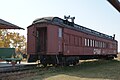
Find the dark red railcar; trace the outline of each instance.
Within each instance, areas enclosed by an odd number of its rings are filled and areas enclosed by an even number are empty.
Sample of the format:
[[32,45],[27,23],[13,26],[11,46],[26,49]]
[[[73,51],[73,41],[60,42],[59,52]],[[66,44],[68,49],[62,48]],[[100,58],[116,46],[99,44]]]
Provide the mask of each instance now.
[[32,26],[31,24],[28,28],[28,32],[27,51],[29,56],[28,61],[29,62],[34,62],[38,60],[44,65],[51,64],[60,64],[64,65],[75,64],[79,62],[79,60],[86,59],[112,59],[115,57],[117,57],[117,42],[114,37],[104,34],[88,28],[75,24],[74,23],[67,20],[64,20],[60,18],[56,17],[46,17],[38,19],[37,19],[33,21]]

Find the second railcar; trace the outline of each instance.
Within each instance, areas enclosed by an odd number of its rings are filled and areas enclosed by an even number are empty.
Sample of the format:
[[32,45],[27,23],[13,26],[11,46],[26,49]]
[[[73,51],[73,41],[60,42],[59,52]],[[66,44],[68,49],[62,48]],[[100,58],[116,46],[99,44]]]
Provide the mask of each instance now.
[[102,59],[100,58],[108,59],[112,59],[115,57],[117,57],[117,41],[115,40],[115,36],[113,36],[113,37],[99,32],[82,26],[78,25],[73,22],[56,17],[42,17],[44,18],[40,18],[33,21],[32,26],[31,24],[28,28],[28,32],[27,39],[28,37],[27,46],[27,51],[29,56],[28,61],[29,62],[34,62],[38,60],[40,60],[41,64],[45,65],[50,64],[61,64],[63,65],[76,64],[80,61],[78,60],[87,59]]

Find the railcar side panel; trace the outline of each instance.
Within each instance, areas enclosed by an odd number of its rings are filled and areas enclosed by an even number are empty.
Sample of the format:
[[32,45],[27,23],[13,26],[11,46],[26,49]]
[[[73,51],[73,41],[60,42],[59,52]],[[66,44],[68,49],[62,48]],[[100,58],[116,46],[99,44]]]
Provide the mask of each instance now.
[[94,36],[87,34],[84,33],[83,40],[84,53],[83,55],[94,55],[94,42],[95,36]]
[[63,50],[63,43],[62,45],[63,41],[63,28],[62,27],[58,27],[58,50],[59,54],[62,54]]
[[36,28],[34,26],[30,26],[28,29],[28,31],[27,36],[28,34],[27,39],[27,53],[30,54],[35,54],[36,49],[35,45],[36,46],[35,42],[36,40],[35,38],[36,34]]
[[83,33],[76,31],[70,29],[64,28],[63,37],[64,35],[64,43],[63,41],[64,45],[64,53],[63,51],[64,55],[83,55],[83,50],[82,43],[82,39]]
[[[113,43],[114,44],[118,44],[116,43],[111,40],[109,40],[105,39],[90,35],[91,34],[87,34],[80,32],[70,29],[64,28],[64,55],[103,55],[116,54],[117,52],[117,45],[116,46],[114,45],[113,47]],[[103,43],[106,44],[103,48]],[[87,40],[85,43],[85,39]]]
[[53,55],[54,53],[54,55],[58,54],[58,27],[54,25],[48,25],[47,29],[48,27],[47,32],[47,54],[49,55]]
[[73,64],[73,65],[78,63],[80,59],[112,59],[115,57],[117,57],[117,41],[115,40],[115,36],[111,36],[101,33],[85,27],[75,24],[72,22],[67,21],[67,19],[65,20],[61,19],[57,17],[43,17],[45,18],[41,18],[34,21],[32,25],[28,27],[28,39],[27,50],[30,55],[28,62],[39,60],[40,60],[41,63],[46,66],[48,64],[53,64],[53,65],[57,64],[66,65]]

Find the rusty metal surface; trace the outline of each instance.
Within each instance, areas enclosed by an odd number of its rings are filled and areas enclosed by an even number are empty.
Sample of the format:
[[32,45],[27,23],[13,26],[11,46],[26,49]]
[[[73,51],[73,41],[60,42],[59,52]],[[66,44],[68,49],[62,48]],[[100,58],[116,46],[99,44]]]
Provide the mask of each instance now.
[[[58,27],[57,26],[44,23],[43,24],[33,25],[30,27],[28,27],[28,37],[27,41],[28,39],[27,44],[28,42],[27,47],[28,45],[27,50],[28,54],[38,54],[36,53],[41,54],[39,53],[51,55],[58,53]],[[37,47],[38,43],[37,42],[38,38],[41,38],[42,35],[38,37],[37,35],[37,31],[38,31],[42,28],[45,27],[46,27],[47,31],[46,29],[47,33],[47,34],[43,36],[46,36],[46,40],[43,41],[47,41],[46,42],[45,46],[46,44],[46,49],[43,53],[43,50],[42,52],[40,51],[41,49],[40,47],[38,51]]]
[[27,52],[30,54],[35,54],[36,50],[36,46],[35,48],[36,44],[35,45],[36,37],[36,27],[35,29],[33,25],[32,27],[29,27],[28,30],[27,36],[28,34],[27,39]]
[[[66,27],[65,27],[66,25],[61,26],[59,25],[54,24],[45,22],[41,22],[39,23],[31,25],[33,26],[28,27],[28,54],[32,54],[32,52],[35,52],[36,48],[36,37],[32,35],[36,35],[36,30],[41,29],[39,28],[46,27],[47,29],[47,35],[46,33],[47,39],[46,37],[47,44],[46,55],[55,55],[59,54],[60,51],[63,55],[99,55],[116,54],[117,52],[117,46],[113,48],[109,48],[110,45],[109,44],[113,44],[117,42],[118,41],[104,38],[97,36],[91,35],[91,34],[80,31],[77,31],[77,30]],[[100,42],[104,42],[108,44],[107,46],[109,47],[104,48],[99,47],[95,47],[95,43],[94,42],[94,46],[85,46],[85,39],[94,40]],[[64,29],[62,31],[62,37],[63,38],[59,39],[59,28],[60,28]],[[33,34],[33,30],[35,30],[35,34]],[[88,42],[87,43],[88,45]]]
[[57,54],[58,52],[58,26],[52,25],[48,25],[47,30],[47,54]]

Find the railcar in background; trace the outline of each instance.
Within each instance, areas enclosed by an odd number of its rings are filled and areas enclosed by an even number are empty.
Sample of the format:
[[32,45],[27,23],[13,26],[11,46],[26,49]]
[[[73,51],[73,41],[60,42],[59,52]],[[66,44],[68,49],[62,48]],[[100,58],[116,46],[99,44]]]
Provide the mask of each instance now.
[[72,19],[70,22],[66,16],[66,19],[62,19],[58,17],[44,17],[34,20],[33,23],[26,29],[28,30],[27,37],[27,52],[29,56],[28,57],[28,62],[35,62],[40,59],[40,63],[44,65],[45,66],[48,64],[53,64],[53,65],[57,64],[64,65],[68,65],[72,64],[74,65],[78,63],[80,61],[78,60],[93,59],[112,59],[116,57],[117,57],[117,49],[118,43],[116,39],[115,41],[115,36],[113,36],[113,37],[97,31],[93,30],[77,24],[75,24],[73,18]]

